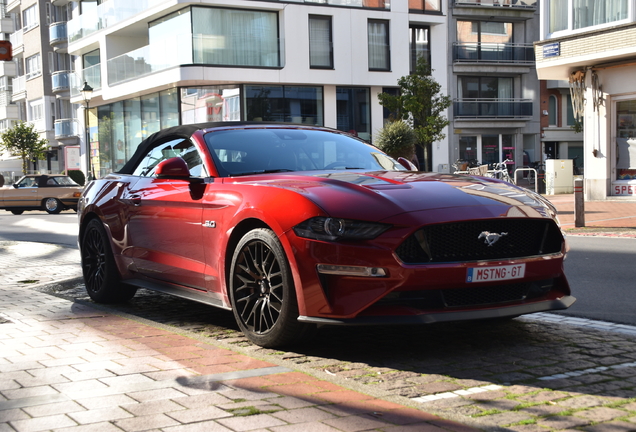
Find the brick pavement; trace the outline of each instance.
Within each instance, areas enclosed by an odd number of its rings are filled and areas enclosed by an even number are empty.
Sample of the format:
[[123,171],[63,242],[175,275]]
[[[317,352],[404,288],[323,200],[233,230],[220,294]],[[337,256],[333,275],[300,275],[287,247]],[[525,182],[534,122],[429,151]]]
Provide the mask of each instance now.
[[[401,403],[330,382],[273,361],[266,361],[178,330],[124,317],[27,288],[80,276],[79,251],[54,245],[0,241],[0,432],[57,431],[267,431],[274,432],[297,431],[451,431],[492,430],[533,432],[586,430],[591,432],[636,431],[636,369],[635,338],[594,330],[597,334],[586,343],[601,352],[604,345],[597,340],[612,342],[617,349],[602,358],[608,365],[587,365],[570,375],[552,376],[543,391],[535,386],[511,385],[453,388],[430,382],[432,399]],[[621,229],[631,235],[636,202],[620,201],[616,203],[586,203],[587,226]],[[562,212],[561,221],[567,229],[569,206],[574,204],[571,196],[549,197]],[[596,235],[612,235],[619,231],[596,231]]]

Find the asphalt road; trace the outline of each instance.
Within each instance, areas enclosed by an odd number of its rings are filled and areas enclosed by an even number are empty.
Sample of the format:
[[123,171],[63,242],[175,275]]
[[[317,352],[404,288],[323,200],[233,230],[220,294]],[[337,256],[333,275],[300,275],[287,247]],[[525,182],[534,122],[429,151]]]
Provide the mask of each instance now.
[[[571,248],[565,263],[567,276],[577,301],[569,310],[560,313],[573,316],[625,324],[636,325],[636,314],[633,309],[636,302],[636,291],[634,287],[636,256],[636,239],[630,238],[595,237],[584,237],[568,236]],[[52,243],[77,248],[77,214],[72,211],[65,211],[57,215],[50,215],[44,212],[26,212],[22,215],[17,216],[5,211],[0,211],[0,240],[26,241]]]
[[588,237],[569,236],[571,249],[565,262],[566,273],[577,301],[569,310],[560,313],[568,315],[625,324],[636,325],[636,314],[634,305],[636,304],[636,238]]

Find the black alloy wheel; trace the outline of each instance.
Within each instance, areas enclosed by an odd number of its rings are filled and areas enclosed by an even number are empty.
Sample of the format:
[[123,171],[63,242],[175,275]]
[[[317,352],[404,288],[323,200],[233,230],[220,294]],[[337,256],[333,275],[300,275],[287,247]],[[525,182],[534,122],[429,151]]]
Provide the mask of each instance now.
[[269,348],[278,347],[293,343],[303,337],[311,326],[297,322],[298,306],[292,277],[284,251],[274,232],[268,229],[259,228],[249,232],[241,239],[234,253],[230,271],[230,296],[233,310],[237,323],[245,335],[255,344]]
[[124,302],[132,298],[136,292],[136,288],[122,283],[110,246],[106,231],[99,220],[93,219],[88,223],[81,242],[81,261],[83,274],[87,292],[91,299],[100,303],[111,303]]

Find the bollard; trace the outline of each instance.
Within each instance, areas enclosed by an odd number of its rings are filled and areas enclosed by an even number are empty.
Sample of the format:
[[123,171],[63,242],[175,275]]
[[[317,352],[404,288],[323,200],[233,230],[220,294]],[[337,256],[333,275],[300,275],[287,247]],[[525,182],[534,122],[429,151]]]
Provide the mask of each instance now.
[[574,180],[574,196],[575,204],[574,209],[575,223],[575,227],[585,227],[585,212],[584,208],[583,185],[583,179],[578,178]]
[[537,171],[537,189],[539,190],[535,191],[540,194],[544,194],[546,193],[545,174],[545,170],[541,168],[540,167]]

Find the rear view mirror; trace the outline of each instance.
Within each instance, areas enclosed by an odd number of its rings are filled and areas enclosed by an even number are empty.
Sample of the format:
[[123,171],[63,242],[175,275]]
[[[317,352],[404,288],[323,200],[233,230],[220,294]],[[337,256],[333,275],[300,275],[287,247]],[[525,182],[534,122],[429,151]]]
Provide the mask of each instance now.
[[407,159],[403,157],[399,157],[397,160],[400,164],[408,170],[411,171],[418,171],[418,168],[412,162]]

